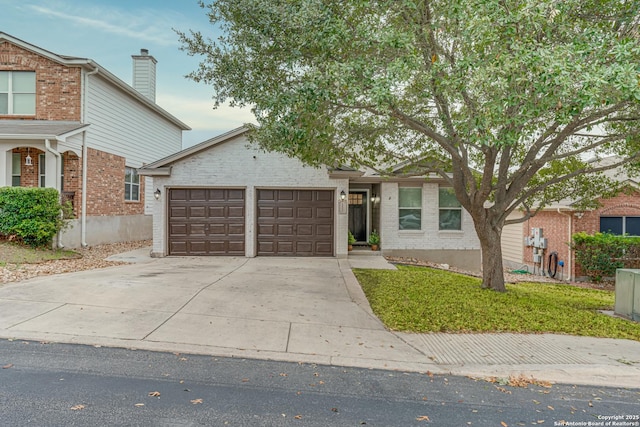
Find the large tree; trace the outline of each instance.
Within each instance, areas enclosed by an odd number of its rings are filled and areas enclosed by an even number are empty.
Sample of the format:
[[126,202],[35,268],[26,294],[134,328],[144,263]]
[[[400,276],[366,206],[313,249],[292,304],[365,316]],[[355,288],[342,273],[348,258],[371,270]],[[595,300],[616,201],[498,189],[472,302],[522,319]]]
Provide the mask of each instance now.
[[[452,186],[458,199],[472,217],[482,248],[483,287],[505,291],[500,240],[508,215],[516,209],[524,209],[523,221],[550,203],[578,193],[583,200],[595,199],[610,185],[602,175],[602,170],[636,162],[640,145],[640,47],[638,29],[640,2],[623,0],[218,0],[210,4],[201,3],[220,37],[215,39],[198,32],[179,32],[183,49],[192,55],[202,55],[201,66],[188,77],[212,85],[216,102],[253,107],[257,122],[250,137],[266,149],[284,152],[311,164],[367,166],[388,174],[392,165],[407,164],[402,173],[418,175],[436,173]],[[619,161],[604,165],[586,161],[594,156],[619,155]]]

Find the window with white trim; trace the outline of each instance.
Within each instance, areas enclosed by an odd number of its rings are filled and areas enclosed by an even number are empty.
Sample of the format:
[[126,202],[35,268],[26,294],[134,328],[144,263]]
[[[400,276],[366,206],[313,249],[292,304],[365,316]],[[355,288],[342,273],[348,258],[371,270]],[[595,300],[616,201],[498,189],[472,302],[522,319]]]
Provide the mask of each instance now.
[[125,201],[140,201],[140,184],[138,172],[136,168],[125,167]]
[[421,230],[422,210],[422,187],[399,187],[399,230]]
[[461,230],[462,210],[461,203],[457,200],[454,189],[450,187],[439,187],[439,230]]
[[640,216],[600,216],[600,231],[610,233],[616,235],[621,235],[640,236]]
[[36,73],[31,71],[0,71],[0,114],[7,115],[35,115],[36,107]]
[[21,153],[12,153],[12,186],[17,187],[21,185]]

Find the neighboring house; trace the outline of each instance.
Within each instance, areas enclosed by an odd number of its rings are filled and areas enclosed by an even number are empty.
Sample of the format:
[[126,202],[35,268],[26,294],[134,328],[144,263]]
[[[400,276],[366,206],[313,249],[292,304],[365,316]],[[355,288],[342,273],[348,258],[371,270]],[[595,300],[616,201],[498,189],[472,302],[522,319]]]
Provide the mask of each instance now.
[[365,244],[372,230],[378,231],[381,238],[381,249],[385,255],[412,256],[474,270],[480,270],[480,245],[470,217],[461,207],[443,180],[437,177],[382,177],[374,173],[347,169],[312,168],[293,158],[274,152],[265,152],[249,145],[246,128],[239,128],[140,168],[140,176],[152,176],[157,199],[153,206],[153,256],[180,255],[297,256],[347,257],[348,252],[348,230],[352,232],[360,244]]
[[[558,267],[556,278],[560,278],[561,271],[565,280],[585,279],[584,275],[575,261],[575,255],[569,246],[573,233],[582,232],[592,234],[598,232],[608,232],[619,235],[625,234],[640,236],[640,193],[637,181],[628,177],[623,171],[615,169],[606,172],[606,175],[621,182],[626,190],[615,197],[599,199],[600,207],[590,210],[581,210],[575,207],[573,201],[567,200],[547,207],[533,217],[520,224],[515,224],[504,227],[502,238],[502,247],[505,266],[517,269],[526,269],[537,273],[544,271],[548,274],[549,256],[552,252],[557,252],[559,261],[564,261],[564,269]],[[531,236],[533,228],[541,228],[543,237],[547,239],[547,249],[543,252],[544,269],[540,264],[534,263],[533,255],[534,249],[525,245],[525,237]],[[523,214],[515,211],[510,218],[517,218]],[[607,162],[616,159],[612,156],[599,162]],[[552,272],[555,263],[552,257]]]
[[0,32],[0,186],[51,187],[60,191],[63,199],[72,202],[75,219],[61,238],[62,244],[71,247],[120,241],[151,238],[151,216],[145,214],[145,195],[149,190],[137,173],[137,168],[181,149],[183,132],[188,126],[155,104],[155,84],[156,60],[143,49],[139,55],[133,55],[133,88],[90,59],[58,55]]

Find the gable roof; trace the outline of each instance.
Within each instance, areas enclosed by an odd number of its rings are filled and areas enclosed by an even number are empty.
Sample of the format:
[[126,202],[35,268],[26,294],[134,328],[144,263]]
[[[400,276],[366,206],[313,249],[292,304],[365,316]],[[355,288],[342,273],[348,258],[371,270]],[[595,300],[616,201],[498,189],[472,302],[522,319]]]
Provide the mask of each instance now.
[[88,71],[95,71],[109,82],[135,99],[146,107],[152,110],[182,130],[192,130],[189,126],[147,98],[128,84],[117,77],[91,59],[56,54],[0,31],[0,43],[7,42],[46,58],[54,62],[67,66],[75,66],[80,67]]
[[249,130],[246,126],[242,126],[217,136],[204,141],[191,147],[185,149],[146,165],[138,169],[139,174],[148,176],[159,175],[170,175],[170,165],[180,160],[215,146],[232,140],[247,133]]

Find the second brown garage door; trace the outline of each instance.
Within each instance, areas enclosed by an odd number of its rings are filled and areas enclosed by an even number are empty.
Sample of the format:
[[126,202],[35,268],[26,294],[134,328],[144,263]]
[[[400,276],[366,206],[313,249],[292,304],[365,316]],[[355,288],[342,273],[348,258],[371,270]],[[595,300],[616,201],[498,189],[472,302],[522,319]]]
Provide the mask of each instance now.
[[241,189],[190,188],[168,190],[169,255],[245,255],[245,191]]
[[334,199],[332,190],[268,190],[258,189],[257,194],[258,255],[303,256],[334,256]]

